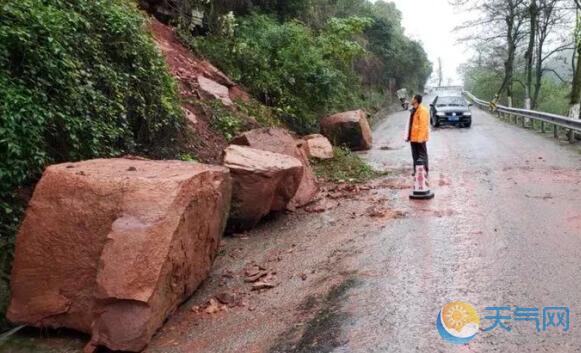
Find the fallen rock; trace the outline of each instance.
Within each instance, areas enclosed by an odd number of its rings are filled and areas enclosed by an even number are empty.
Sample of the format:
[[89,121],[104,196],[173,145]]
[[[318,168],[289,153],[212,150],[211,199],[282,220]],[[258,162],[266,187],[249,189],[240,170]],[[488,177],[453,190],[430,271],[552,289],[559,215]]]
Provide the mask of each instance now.
[[298,159],[304,167],[303,175],[298,189],[288,204],[288,209],[292,209],[306,205],[315,197],[319,190],[318,184],[309,162],[308,157],[304,151],[298,146],[296,140],[287,130],[279,128],[263,128],[248,131],[239,135],[232,140],[232,144],[247,146],[257,149],[287,155]]
[[182,109],[186,118],[186,119],[192,126],[196,126],[198,124],[198,120],[196,115],[191,109],[184,107],[182,107]]
[[227,228],[227,232],[239,232],[252,228],[265,216],[271,212],[284,210],[297,191],[302,177],[304,168],[298,159],[284,154],[274,153],[243,146],[231,145],[224,150],[223,165],[231,170],[233,181],[232,209]]
[[276,285],[273,283],[268,282],[264,282],[260,281],[262,282],[257,282],[253,284],[252,289],[252,290],[256,290],[269,289],[274,288]]
[[324,160],[327,159],[332,159],[334,156],[333,151],[333,147],[329,140],[325,136],[318,134],[313,134],[304,137],[305,145],[308,157],[313,158]]
[[320,126],[322,134],[328,138],[334,146],[344,145],[353,150],[369,150],[372,146],[372,136],[370,127],[366,118],[366,113],[361,110],[357,110],[335,114],[321,119]]
[[212,298],[211,298],[208,303],[208,304],[204,310],[207,314],[214,314],[223,311],[228,309],[225,305],[221,305],[216,299]]
[[221,100],[224,105],[229,106],[233,104],[232,100],[230,99],[230,95],[228,87],[222,85],[216,82],[201,75],[197,77],[200,90],[201,90],[202,96],[205,96],[206,98],[217,99]]
[[235,306],[239,306],[241,303],[241,299],[239,296],[229,292],[221,292],[216,295],[216,299],[221,303],[232,307]]
[[305,211],[311,213],[321,213],[331,209],[333,209],[339,206],[339,204],[336,200],[327,198],[322,198],[324,199],[319,200],[308,205],[304,208]]
[[259,270],[257,272],[251,273],[247,273],[245,278],[244,281],[249,283],[253,283],[256,282],[263,277],[267,276],[268,274],[268,272],[267,271]]
[[386,210],[380,207],[376,206],[372,206],[367,209],[367,214],[371,217],[375,218],[378,217],[382,217],[386,215]]
[[104,346],[112,350],[142,351],[157,330],[182,301],[191,295],[208,274],[216,254],[229,209],[231,182],[227,168],[176,161],[157,161],[114,159],[98,159],[83,162],[54,165],[47,168],[36,188],[17,238],[11,281],[12,298],[7,316],[12,322],[41,327],[66,327],[91,334],[91,341],[87,347]]
[[270,289],[276,287],[277,285],[278,284],[274,283],[275,280],[275,276],[271,273],[270,273],[265,277],[264,277],[259,281],[253,283],[251,290],[254,291],[266,289]]

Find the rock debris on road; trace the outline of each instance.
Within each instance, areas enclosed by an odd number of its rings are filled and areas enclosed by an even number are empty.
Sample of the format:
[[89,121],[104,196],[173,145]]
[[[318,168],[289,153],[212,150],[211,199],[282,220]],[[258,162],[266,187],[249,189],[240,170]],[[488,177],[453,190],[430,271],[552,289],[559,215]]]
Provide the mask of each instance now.
[[[303,210],[269,220],[251,232],[226,238],[210,277],[190,300],[183,305],[155,337],[146,351],[150,353],[306,352],[581,352],[581,335],[577,323],[581,300],[581,281],[577,280],[581,267],[581,156],[578,147],[558,143],[548,137],[501,122],[487,113],[473,108],[473,124],[471,129],[443,128],[434,130],[429,144],[432,189],[438,194],[432,201],[409,201],[408,196],[411,186],[411,154],[403,141],[407,112],[392,115],[377,126],[373,136],[376,148],[362,155],[372,164],[392,173],[361,188],[328,188],[321,191],[323,199],[308,212]],[[442,305],[455,300],[470,302],[481,314],[487,306],[543,307],[556,305],[570,307],[570,330],[536,331],[532,322],[511,322],[512,331],[494,330],[480,333],[466,346],[454,346],[440,339],[434,324]],[[82,337],[51,333],[44,339],[33,338],[39,333],[24,333],[0,352],[78,352],[83,343]],[[260,282],[267,283],[258,289],[253,286]]]

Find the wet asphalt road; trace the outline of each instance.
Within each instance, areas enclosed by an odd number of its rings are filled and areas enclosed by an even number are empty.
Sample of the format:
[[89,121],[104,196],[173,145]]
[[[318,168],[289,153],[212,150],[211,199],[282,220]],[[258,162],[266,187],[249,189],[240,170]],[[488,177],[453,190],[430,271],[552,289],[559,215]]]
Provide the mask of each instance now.
[[[381,262],[385,275],[367,282],[353,292],[362,297],[352,304],[365,303],[355,311],[353,327],[348,334],[351,347],[347,351],[370,352],[581,352],[581,216],[581,155],[578,148],[556,142],[548,137],[504,123],[478,109],[473,109],[473,125],[470,129],[442,128],[433,130],[429,147],[432,189],[436,194],[435,200],[418,202],[404,200],[407,189],[401,193],[400,203],[408,204],[412,216],[396,220],[382,231],[383,244],[364,261],[372,267]],[[467,346],[455,346],[442,342],[434,326],[437,313],[444,304],[454,300],[466,301],[475,306],[481,317],[494,314],[483,309],[490,306],[532,307],[563,306],[570,308],[570,328],[568,332],[554,329],[537,333],[533,322],[506,320],[513,327],[510,332],[499,329],[481,333]],[[397,169],[410,163],[410,153],[402,138],[408,114],[401,112],[379,124],[374,134],[376,148],[365,157],[375,165]],[[492,321],[482,320],[481,327],[489,327]],[[390,146],[389,150],[378,150],[379,146]]]
[[[172,316],[146,349],[146,353],[216,353],[249,352],[263,353],[474,352],[581,352],[581,240],[581,147],[557,142],[547,136],[506,124],[477,109],[473,109],[473,124],[471,129],[443,128],[433,130],[429,146],[432,190],[436,193],[435,199],[428,201],[409,201],[408,196],[411,179],[411,154],[403,139],[408,113],[394,113],[377,126],[374,133],[374,149],[362,155],[377,168],[390,171],[390,175],[372,183],[370,188],[348,193],[322,213],[298,212],[273,218],[243,237],[226,237],[210,277],[189,300]],[[444,342],[436,332],[435,321],[441,306],[456,299],[473,304],[482,317],[489,314],[484,308],[491,306],[533,307],[564,306],[570,308],[570,328],[568,332],[558,329],[536,332],[533,322],[508,320],[512,332],[499,329],[480,333],[466,346],[457,346]],[[33,331],[15,336],[9,344],[0,347],[1,353],[79,353],[88,337],[62,331]],[[276,288],[264,291],[252,291],[244,279],[245,266],[258,263],[276,276]],[[221,291],[239,297],[243,303],[211,315],[203,311],[204,305]],[[378,207],[384,216],[370,216]],[[491,325],[490,320],[481,320],[482,328]]]

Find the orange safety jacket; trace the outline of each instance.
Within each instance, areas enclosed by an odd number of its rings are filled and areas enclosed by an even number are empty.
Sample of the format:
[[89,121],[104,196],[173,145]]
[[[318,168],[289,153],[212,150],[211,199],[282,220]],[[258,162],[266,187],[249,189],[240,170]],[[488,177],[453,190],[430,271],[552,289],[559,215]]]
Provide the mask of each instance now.
[[420,104],[416,110],[411,120],[409,131],[409,140],[412,142],[427,142],[429,139],[429,120],[430,122],[429,113],[427,108]]

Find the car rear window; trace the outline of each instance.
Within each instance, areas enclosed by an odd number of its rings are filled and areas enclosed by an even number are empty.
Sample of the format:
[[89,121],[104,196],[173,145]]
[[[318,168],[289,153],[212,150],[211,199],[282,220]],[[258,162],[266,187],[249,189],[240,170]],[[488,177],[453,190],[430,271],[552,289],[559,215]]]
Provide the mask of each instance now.
[[462,97],[439,97],[437,100],[436,105],[437,107],[448,106],[466,106],[466,100]]

